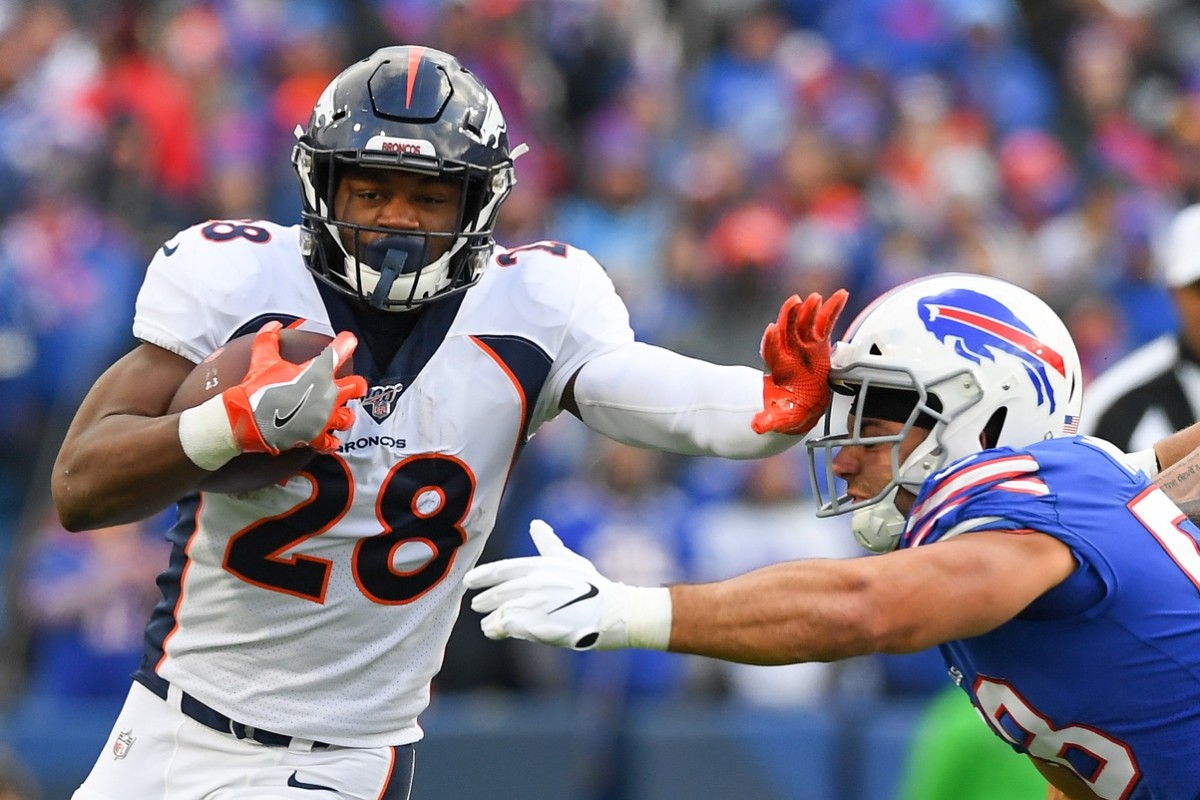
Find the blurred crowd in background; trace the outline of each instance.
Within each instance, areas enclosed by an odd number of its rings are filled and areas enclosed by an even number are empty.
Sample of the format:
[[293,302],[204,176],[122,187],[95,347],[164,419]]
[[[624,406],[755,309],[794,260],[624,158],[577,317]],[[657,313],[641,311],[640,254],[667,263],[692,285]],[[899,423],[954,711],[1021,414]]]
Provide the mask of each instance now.
[[[1089,381],[1115,359],[1177,324],[1157,266],[1163,230],[1177,210],[1200,199],[1200,8],[1175,0],[512,0],[0,0],[0,483],[0,558],[6,655],[0,697],[123,695],[140,652],[140,631],[164,557],[163,518],[87,536],[64,534],[49,507],[47,476],[66,423],[97,374],[130,347],[133,298],[152,252],[181,228],[212,217],[299,222],[299,199],[288,159],[294,132],[331,76],[381,45],[418,42],[450,51],[481,77],[504,108],[512,142],[531,146],[517,164],[518,185],[502,211],[497,240],[511,246],[549,238],[588,250],[606,267],[629,306],[638,338],[719,362],[758,365],[758,337],[788,294],[850,289],[848,319],[876,294],[912,277],[949,270],[994,274],[1036,291],[1059,311],[1074,333]],[[609,576],[639,583],[714,579],[786,558],[859,556],[843,520],[813,520],[803,449],[755,464],[674,458],[600,442],[566,414],[539,433],[522,458],[486,558],[523,552],[527,519],[543,516]],[[927,692],[948,682],[933,659],[747,670],[656,653],[575,654],[485,642],[466,613],[435,689],[585,689],[598,695],[706,693],[777,705],[818,702],[851,682],[858,692]]]

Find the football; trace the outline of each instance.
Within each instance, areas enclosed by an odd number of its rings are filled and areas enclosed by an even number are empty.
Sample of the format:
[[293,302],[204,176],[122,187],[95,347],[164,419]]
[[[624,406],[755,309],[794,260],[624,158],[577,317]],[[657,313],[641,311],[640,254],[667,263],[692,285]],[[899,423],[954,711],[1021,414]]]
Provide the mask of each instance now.
[[[249,367],[254,334],[247,334],[232,340],[199,363],[180,385],[168,409],[168,413],[176,413],[195,406],[241,382]],[[204,479],[199,486],[202,491],[221,493],[237,493],[261,489],[284,480],[300,471],[316,454],[307,446],[281,452],[277,457],[267,453],[248,453],[236,457]],[[328,335],[308,331],[284,329],[280,332],[280,354],[287,361],[302,363],[318,355],[332,340]],[[352,374],[349,360],[338,373],[339,378]]]

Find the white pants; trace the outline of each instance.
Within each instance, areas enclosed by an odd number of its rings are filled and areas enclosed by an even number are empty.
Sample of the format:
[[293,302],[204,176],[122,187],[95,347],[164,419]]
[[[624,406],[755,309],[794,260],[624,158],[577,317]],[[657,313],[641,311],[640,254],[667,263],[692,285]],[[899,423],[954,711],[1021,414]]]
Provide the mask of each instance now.
[[216,731],[186,716],[135,681],[105,746],[85,783],[73,794],[73,800],[316,800],[335,797],[341,800],[408,800],[412,782],[413,746],[366,748],[328,747],[306,751],[262,745],[255,741]]

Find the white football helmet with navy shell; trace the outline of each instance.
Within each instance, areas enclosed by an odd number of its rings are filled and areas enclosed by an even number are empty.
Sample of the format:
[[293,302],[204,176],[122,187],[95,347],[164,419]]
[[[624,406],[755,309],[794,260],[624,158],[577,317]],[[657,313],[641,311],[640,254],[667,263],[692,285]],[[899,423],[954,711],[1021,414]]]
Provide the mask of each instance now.
[[[910,281],[879,297],[857,317],[832,351],[830,380],[836,392],[854,395],[849,433],[832,435],[833,414],[826,414],[825,435],[807,442],[820,517],[854,512],[852,527],[861,544],[877,553],[895,548],[906,521],[893,503],[900,487],[916,494],[926,479],[944,466],[985,449],[980,436],[988,430],[988,446],[1023,447],[1045,439],[1076,433],[1082,401],[1083,380],[1077,349],[1064,323],[1046,303],[1026,290],[1002,280],[982,275],[950,273]],[[858,499],[834,491],[833,450],[853,444],[891,444],[893,480],[874,497]],[[862,420],[889,401],[898,414],[888,417],[904,423],[896,435],[866,438],[861,435]],[[900,444],[915,424],[931,431],[901,463]],[[907,398],[897,408],[895,397]]]
[[[515,183],[513,159],[525,149],[523,145],[510,150],[505,120],[494,97],[478,78],[447,53],[420,46],[387,46],[344,70],[322,91],[306,127],[297,127],[292,162],[303,194],[303,250],[309,269],[331,287],[383,309],[407,310],[464,290],[478,281],[494,247],[493,226],[500,207]],[[333,200],[342,172],[350,166],[405,170],[461,181],[463,188],[455,230],[428,232],[359,226],[334,219]],[[447,253],[429,263],[430,244],[435,239],[451,239]],[[365,247],[358,242],[364,231],[383,232],[385,236]],[[338,231],[347,231],[355,245],[347,249]]]

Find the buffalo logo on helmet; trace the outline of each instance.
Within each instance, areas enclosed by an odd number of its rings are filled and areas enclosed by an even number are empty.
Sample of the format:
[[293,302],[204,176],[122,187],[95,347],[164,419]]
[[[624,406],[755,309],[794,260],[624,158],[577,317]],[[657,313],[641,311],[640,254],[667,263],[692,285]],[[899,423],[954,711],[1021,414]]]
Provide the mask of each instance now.
[[1051,412],[1056,408],[1056,400],[1048,369],[1065,376],[1066,368],[1063,356],[1045,343],[1007,306],[992,297],[971,290],[953,289],[918,301],[918,312],[927,330],[945,344],[953,341],[955,352],[974,363],[981,363],[984,358],[995,362],[997,353],[1004,353],[1021,361],[1037,393],[1038,406],[1048,401]]

